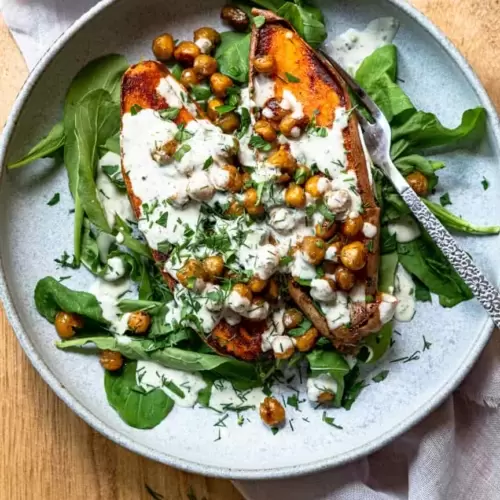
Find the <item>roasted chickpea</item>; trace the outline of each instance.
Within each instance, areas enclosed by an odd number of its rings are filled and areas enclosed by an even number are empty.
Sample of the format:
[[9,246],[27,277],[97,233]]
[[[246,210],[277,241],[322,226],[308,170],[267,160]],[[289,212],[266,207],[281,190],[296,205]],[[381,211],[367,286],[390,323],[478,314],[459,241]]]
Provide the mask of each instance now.
[[277,301],[279,297],[279,285],[276,279],[272,278],[269,281],[265,296],[266,299],[271,302]]
[[420,196],[427,196],[429,188],[428,181],[427,177],[420,172],[416,171],[408,175],[406,179],[412,189]]
[[243,203],[246,210],[249,215],[255,216],[259,216],[263,214],[265,210],[264,206],[261,203],[257,204],[258,196],[257,190],[254,188],[250,188],[245,191]]
[[320,238],[324,240],[328,240],[332,238],[335,234],[336,230],[336,226],[335,222],[327,221],[329,220],[324,220],[323,223],[315,225],[315,235]]
[[304,208],[306,204],[306,197],[304,189],[296,184],[292,183],[288,187],[285,192],[285,203],[289,206],[295,208]]
[[275,131],[270,123],[265,120],[258,120],[254,126],[255,133],[262,137],[265,141],[269,142],[273,142],[277,136]]
[[329,391],[325,391],[321,393],[320,393],[317,401],[322,404],[330,403],[335,398],[335,394]]
[[165,33],[155,38],[152,45],[152,50],[156,59],[160,60],[165,62],[171,59],[174,52],[175,47],[175,43],[173,37],[169,33]]
[[179,62],[187,66],[193,66],[195,60],[200,54],[200,50],[198,46],[193,42],[187,41],[183,41],[175,48],[174,53],[174,58]]
[[123,365],[124,361],[123,357],[121,353],[109,350],[103,350],[100,354],[100,362],[103,368],[108,371],[116,371],[120,369]]
[[196,287],[196,281],[193,285],[192,281],[194,278],[197,282],[198,279],[205,281],[207,277],[201,262],[195,259],[189,259],[177,273],[177,279],[183,286],[187,288],[191,288]]
[[304,318],[303,314],[299,310],[295,308],[287,309],[283,315],[283,324],[286,330],[290,330],[298,327],[302,322]]
[[197,73],[195,72],[193,68],[187,68],[182,71],[180,82],[184,87],[189,88],[193,85],[197,85],[200,81],[200,80]]
[[[275,359],[282,360],[290,359],[295,352],[295,347],[293,343],[289,337],[284,337],[287,341],[285,345],[281,345],[282,343],[282,338],[278,337],[275,337],[273,344],[274,355]],[[278,349],[275,348],[278,347]]]
[[79,315],[75,313],[69,313],[62,311],[57,313],[55,320],[55,327],[58,334],[62,339],[68,339],[74,336],[76,332],[76,330],[84,328],[84,319]]
[[210,86],[212,91],[215,96],[220,97],[225,97],[227,93],[227,89],[233,86],[233,81],[227,76],[221,73],[213,73],[210,78]]
[[237,217],[243,215],[244,211],[244,207],[239,201],[235,200],[233,200],[230,204],[226,211],[226,214],[231,217]]
[[239,171],[234,165],[226,165],[222,168],[229,173],[229,180],[227,186],[228,190],[235,193],[241,191],[243,184],[241,173]]
[[208,40],[211,44],[211,49],[216,47],[220,42],[220,34],[214,29],[210,27],[201,27],[194,31],[194,41],[197,42],[201,40]]
[[301,165],[295,170],[294,175],[294,180],[296,184],[301,185],[305,185],[307,181],[310,176],[310,170],[307,166]]
[[329,261],[338,262],[343,244],[341,241],[335,241],[328,245],[327,248],[326,252],[325,259]]
[[271,73],[275,71],[276,66],[274,58],[271,54],[267,54],[254,58],[253,65],[256,71],[260,73]]
[[202,265],[205,272],[207,276],[210,281],[214,281],[218,278],[222,277],[224,270],[224,261],[221,256],[217,255],[218,256],[211,256],[204,259]]
[[259,411],[261,419],[265,424],[271,427],[277,426],[283,423],[285,419],[285,409],[278,400],[272,397],[266,397],[260,405]]
[[321,198],[330,185],[330,181],[326,178],[322,176],[317,175],[313,175],[313,176],[309,178],[305,184],[305,190],[308,194],[314,198]]
[[243,188],[244,188],[248,187],[252,180],[251,175],[249,172],[243,172],[241,178],[242,178]]
[[252,292],[255,293],[261,293],[266,287],[268,283],[267,280],[265,280],[261,279],[256,276],[252,276],[252,277],[249,281],[248,285]]
[[243,283],[237,283],[232,287],[232,292],[234,292],[238,293],[241,297],[245,298],[249,301],[251,302],[253,298],[253,294],[249,286]]
[[326,245],[324,241],[320,238],[313,236],[308,236],[303,239],[302,244],[302,249],[306,259],[310,264],[314,265],[318,265],[324,260],[326,251]]
[[221,129],[224,133],[231,134],[237,130],[240,126],[240,118],[238,114],[234,112],[228,112],[217,119],[217,124]]
[[304,126],[304,120],[298,120],[294,118],[290,115],[286,115],[281,121],[279,125],[279,129],[282,134],[286,137],[297,138],[299,137],[302,131],[302,127]]
[[293,156],[287,148],[281,147],[279,150],[269,156],[267,160],[268,164],[278,168],[287,173],[292,174],[297,166],[297,162]]
[[364,222],[362,216],[355,216],[357,217],[347,219],[342,223],[341,230],[342,234],[350,238],[352,238],[359,234],[363,227]]
[[316,344],[317,339],[319,335],[318,330],[313,327],[308,330],[302,335],[295,338],[295,343],[296,349],[300,352],[307,352],[313,349]]
[[217,71],[217,61],[213,57],[203,54],[199,54],[194,61],[193,68],[196,73],[201,77],[205,78],[210,76]]
[[218,119],[220,115],[217,111],[216,108],[217,108],[224,105],[224,101],[218,98],[215,98],[215,97],[208,100],[207,107],[207,114],[210,120],[214,121],[218,120]]
[[335,271],[335,278],[336,286],[340,289],[345,291],[349,291],[353,287],[355,283],[355,277],[354,273],[345,267],[339,266]]
[[231,5],[227,5],[222,8],[221,13],[221,19],[228,24],[237,31],[246,31],[249,26],[250,22],[248,15],[241,9],[235,6]]
[[264,108],[262,112],[263,116],[268,119],[275,121],[281,121],[282,118],[289,114],[290,114],[290,110],[287,110],[281,107],[280,101],[274,97],[267,100]]
[[142,335],[146,334],[151,324],[151,316],[147,312],[143,311],[137,311],[130,314],[127,324],[129,330],[133,333],[137,335]]
[[367,260],[367,250],[364,244],[360,241],[356,241],[346,245],[342,248],[340,257],[343,264],[345,266],[349,269],[355,271],[362,269],[365,265]]
[[167,164],[172,158],[176,151],[178,146],[178,142],[174,139],[173,139],[159,146],[151,152],[151,156],[153,160],[162,165]]

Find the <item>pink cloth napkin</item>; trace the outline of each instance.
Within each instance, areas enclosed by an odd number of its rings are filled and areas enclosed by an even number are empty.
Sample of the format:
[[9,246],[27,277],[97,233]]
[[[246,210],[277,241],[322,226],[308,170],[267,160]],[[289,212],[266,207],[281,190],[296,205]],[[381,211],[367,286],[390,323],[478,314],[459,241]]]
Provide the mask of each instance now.
[[[473,369],[462,385],[442,406],[414,428],[381,450],[370,456],[342,467],[294,479],[266,481],[236,481],[235,485],[248,500],[274,500],[282,498],[288,500],[392,500],[399,499],[422,500],[500,500],[500,413],[500,332],[495,331],[488,345]],[[97,0],[0,0],[3,15],[26,60],[31,69],[55,39],[77,18],[95,4]]]

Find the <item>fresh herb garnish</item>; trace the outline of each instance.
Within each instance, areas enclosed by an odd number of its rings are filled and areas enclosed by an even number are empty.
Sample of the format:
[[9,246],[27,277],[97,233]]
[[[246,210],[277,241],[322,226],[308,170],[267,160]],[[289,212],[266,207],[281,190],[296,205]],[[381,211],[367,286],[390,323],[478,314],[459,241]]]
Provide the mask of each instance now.
[[181,143],[186,141],[190,139],[190,138],[194,135],[186,130],[185,129],[185,124],[181,124],[178,126],[178,130],[175,135],[174,138],[177,142]]
[[441,196],[440,197],[440,205],[444,207],[448,205],[451,205],[452,203],[450,199],[449,193],[446,193]]
[[180,112],[180,108],[174,107],[172,107],[167,109],[161,110],[160,109],[159,114],[162,119],[171,120],[175,120],[178,116]]
[[272,427],[271,430],[272,434],[275,435],[280,431],[280,428],[276,427]]
[[199,84],[195,84],[191,86],[191,92],[196,101],[205,101],[209,99],[211,95],[211,91],[209,86]]
[[428,342],[425,337],[424,335],[423,337],[423,341],[424,343],[422,351],[429,350],[432,345],[432,343]]
[[288,82],[292,83],[296,83],[300,82],[300,79],[291,74],[287,72],[285,72],[285,75]]
[[343,427],[339,425],[335,424],[335,418],[327,416],[327,412],[323,410],[322,421],[329,425],[338,429],[343,429]]
[[249,128],[251,121],[251,119],[249,111],[246,107],[242,107],[240,111],[240,125],[239,129],[236,134],[236,138],[240,139],[246,134]]
[[130,110],[131,115],[134,116],[140,111],[143,109],[140,105],[136,104],[133,104]]
[[220,115],[222,115],[230,112],[236,109],[236,106],[232,105],[228,105],[224,104],[226,105],[222,105],[215,108],[215,111]]
[[264,16],[263,16],[260,15],[253,18],[253,21],[256,27],[259,28],[263,26],[265,24],[266,20]]
[[75,269],[79,267],[78,263],[77,263],[74,255],[70,261],[70,255],[65,251],[64,251],[60,258],[56,259],[53,260],[63,268],[70,268]]
[[297,328],[291,329],[288,333],[289,336],[295,337],[304,335],[312,326],[312,324],[310,320],[306,318],[300,323],[300,324]]
[[48,206],[53,206],[60,202],[60,195],[59,193],[55,193],[53,196],[47,203]]
[[203,170],[208,170],[210,166],[214,163],[213,157],[211,156],[205,160],[203,167]]
[[483,176],[483,180],[481,182],[482,185],[484,190],[487,190],[489,187],[489,182],[486,178],[486,177]]
[[269,152],[272,148],[272,144],[266,141],[261,137],[258,135],[252,135],[251,139],[250,137],[249,145],[260,151]]
[[191,150],[191,146],[187,145],[189,144],[184,144],[175,152],[174,156],[173,156],[175,160],[179,162],[181,161],[185,154]]
[[372,378],[372,380],[376,383],[383,382],[381,381],[385,380],[389,372],[389,370],[384,370],[382,371]]
[[126,185],[122,176],[120,166],[118,165],[102,165],[101,169],[117,188],[121,190],[126,190]]

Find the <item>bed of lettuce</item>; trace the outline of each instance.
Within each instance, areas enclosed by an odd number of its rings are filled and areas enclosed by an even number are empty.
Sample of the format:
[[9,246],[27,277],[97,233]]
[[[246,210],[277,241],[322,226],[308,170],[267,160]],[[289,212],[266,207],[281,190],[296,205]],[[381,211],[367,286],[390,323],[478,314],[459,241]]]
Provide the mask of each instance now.
[[[125,235],[123,244],[111,246],[109,257],[120,256],[126,263],[130,278],[137,284],[138,300],[124,299],[119,304],[123,312],[145,310],[152,315],[152,327],[146,338],[135,338],[126,344],[113,336],[97,299],[88,292],[72,290],[51,276],[38,281],[35,291],[35,304],[40,314],[53,324],[57,311],[73,312],[86,317],[86,329],[73,339],[56,342],[60,349],[107,349],[120,352],[129,360],[119,373],[105,373],[105,388],[109,403],[129,425],[144,429],[154,427],[164,419],[174,406],[173,400],[160,389],[147,392],[137,385],[135,371],[137,360],[153,360],[169,368],[200,372],[207,382],[207,389],[200,392],[199,404],[209,406],[211,384],[218,378],[229,379],[234,387],[242,390],[263,385],[267,394],[272,392],[272,383],[283,368],[283,362],[269,360],[251,364],[231,358],[222,357],[211,351],[190,327],[164,325],[165,306],[173,297],[152,259],[150,251],[135,230],[133,222],[117,218],[113,227],[109,226],[97,194],[96,178],[98,159],[108,151],[119,152],[120,107],[119,102],[120,80],[129,63],[121,55],[109,55],[92,62],[75,77],[66,96],[62,120],[24,157],[8,167],[18,168],[40,158],[51,157],[64,162],[74,203],[74,248],[72,258],[67,252],[57,261],[60,266],[75,269],[83,265],[96,276],[103,277],[107,266],[99,257],[97,237],[100,232]],[[486,120],[485,111],[481,108],[466,110],[458,127],[450,129],[442,125],[434,114],[417,110],[397,82],[397,48],[392,44],[379,49],[366,59],[357,72],[356,78],[380,107],[390,122],[393,134],[392,157],[404,176],[416,170],[428,177],[430,187],[434,189],[438,182],[437,172],[446,165],[425,155],[435,147],[449,147],[482,138]],[[472,294],[426,234],[409,243],[397,243],[387,229],[387,224],[404,216],[411,217],[409,210],[387,180],[375,169],[373,173],[377,199],[382,209],[380,290],[390,291],[398,262],[412,275],[416,285],[416,298],[421,301],[432,301],[431,293],[436,294],[442,306],[450,307],[471,298]],[[315,350],[306,355],[296,354],[289,363],[294,364],[307,360],[308,370],[314,375],[329,373],[338,381],[339,389],[333,406],[349,409],[364,386],[357,366],[351,370],[346,360],[323,338]],[[301,1],[256,0],[253,4],[276,12],[290,21],[304,38],[313,46],[319,46],[327,36],[323,16],[319,10]],[[222,42],[216,53],[220,71],[231,77],[239,86],[247,83],[250,34],[229,32],[222,33]],[[498,234],[499,227],[477,227],[454,215],[440,204],[425,200],[428,206],[450,230],[479,235]],[[380,332],[365,339],[366,349],[360,352],[360,362],[377,362],[391,346],[392,326],[388,323]],[[191,97],[203,106],[210,97],[210,88],[198,84],[191,89]],[[107,173],[116,186],[125,189],[118,168]],[[249,13],[249,4],[237,3]],[[174,64],[172,72],[178,75],[179,67]],[[229,98],[234,107],[235,92]]]

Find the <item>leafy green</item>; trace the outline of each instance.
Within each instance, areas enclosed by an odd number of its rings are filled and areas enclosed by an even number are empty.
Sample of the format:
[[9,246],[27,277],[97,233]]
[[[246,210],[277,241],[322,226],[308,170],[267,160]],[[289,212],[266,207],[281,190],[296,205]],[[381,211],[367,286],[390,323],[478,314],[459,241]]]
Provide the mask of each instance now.
[[440,196],[440,203],[442,207],[444,207],[452,204],[449,193],[447,192]]
[[396,251],[391,253],[381,255],[380,259],[379,272],[379,282],[378,286],[379,290],[386,293],[390,293],[391,288],[394,286],[394,282],[395,274],[398,262],[398,255]]
[[145,392],[142,388],[137,386],[136,379],[137,362],[129,362],[118,372],[105,371],[104,386],[109,404],[115,409],[122,419],[129,425],[135,428],[144,429],[150,429],[158,425],[170,412],[174,405],[174,401],[161,390],[157,388],[149,392]]
[[120,165],[102,165],[102,170],[118,189],[124,191],[126,190],[125,182],[122,175]]
[[337,380],[342,379],[349,371],[349,366],[341,355],[334,351],[313,350],[306,356],[309,363],[310,369],[313,375],[319,375],[323,373],[327,373]]
[[264,8],[275,12],[285,3],[286,3],[285,0],[252,0],[252,2]]
[[56,192],[52,197],[47,203],[48,206],[53,206],[59,203],[60,199],[60,193]]
[[278,9],[277,14],[282,17],[288,20],[307,43],[316,48],[323,43],[327,36],[323,15],[319,9],[306,4],[300,0],[296,0],[293,2],[286,2]]
[[50,322],[53,323],[58,312],[62,311],[79,314],[100,323],[108,323],[103,317],[101,307],[95,296],[86,292],[74,291],[68,288],[52,277],[46,277],[37,282],[34,294],[35,304],[38,312]]
[[465,233],[479,235],[495,235],[500,233],[500,226],[476,226],[453,214],[440,205],[429,200],[425,199],[422,200],[429,209],[447,228]]
[[211,372],[229,380],[236,382],[256,384],[260,382],[254,365],[232,358],[223,357],[213,354],[205,354],[174,348],[156,349],[155,341],[147,339],[133,339],[129,337],[121,336],[119,340],[111,336],[94,336],[90,337],[81,337],[59,342],[55,345],[61,349],[81,347],[89,343],[95,344],[98,349],[117,351],[129,359],[140,360],[153,360],[166,367],[191,372]]
[[41,141],[37,144],[23,157],[17,161],[8,165],[9,169],[17,168],[28,164],[38,159],[52,156],[64,146],[65,140],[64,126],[62,122],[58,122]]
[[431,239],[427,235],[423,235],[412,242],[402,243],[398,243],[398,250],[399,260],[406,270],[416,277],[432,292],[440,296],[440,303],[445,307],[451,307],[465,300],[470,300],[473,296],[468,288]]
[[101,157],[108,152],[112,152],[119,155],[121,151],[120,148],[120,131],[117,131],[114,135],[108,138],[105,142],[100,148],[100,155]]
[[239,140],[240,139],[246,134],[250,126],[251,122],[250,114],[248,109],[244,107],[242,107],[240,111],[240,126],[237,132],[236,131],[236,136]]
[[312,326],[312,325],[311,321],[306,318],[305,317],[298,327],[291,329],[288,333],[289,336],[295,337],[304,335]]
[[120,233],[123,237],[123,242],[122,244],[134,252],[148,259],[152,260],[151,252],[147,245],[143,243],[137,239],[133,236],[132,231],[128,224],[124,221],[117,215],[115,215],[115,224],[113,233],[116,234]]
[[426,302],[430,301],[432,300],[431,295],[429,290],[419,279],[414,276],[413,275],[413,280],[415,287],[415,297],[417,301]]
[[373,377],[372,379],[375,383],[379,383],[385,380],[389,373],[389,370],[383,370]]
[[[362,360],[363,362],[373,364],[383,357],[390,347],[392,338],[393,326],[391,322],[384,324],[379,332],[372,333],[366,337],[363,341],[362,347],[358,356],[358,359]],[[365,354],[365,348],[367,351]]]
[[341,404],[346,410],[350,410],[355,401],[361,392],[366,386],[364,380],[360,380],[358,379],[360,372],[360,368],[356,365],[345,377],[345,388],[344,393]]
[[216,48],[215,57],[218,63],[220,72],[239,82],[244,83],[248,83],[249,71],[250,33],[241,33],[230,31],[221,33],[221,44]]

